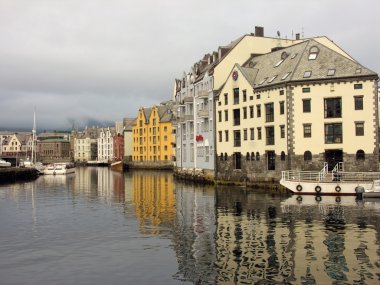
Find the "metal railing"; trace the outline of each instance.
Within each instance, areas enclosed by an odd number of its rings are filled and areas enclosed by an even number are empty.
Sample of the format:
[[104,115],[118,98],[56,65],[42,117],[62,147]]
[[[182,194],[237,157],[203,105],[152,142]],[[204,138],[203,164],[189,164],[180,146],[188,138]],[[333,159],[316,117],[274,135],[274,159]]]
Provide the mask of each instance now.
[[323,172],[311,171],[282,171],[282,181],[312,181],[335,182],[366,182],[364,181],[370,182],[374,180],[380,179],[380,172],[340,172],[337,174],[330,177],[324,176],[322,177]]

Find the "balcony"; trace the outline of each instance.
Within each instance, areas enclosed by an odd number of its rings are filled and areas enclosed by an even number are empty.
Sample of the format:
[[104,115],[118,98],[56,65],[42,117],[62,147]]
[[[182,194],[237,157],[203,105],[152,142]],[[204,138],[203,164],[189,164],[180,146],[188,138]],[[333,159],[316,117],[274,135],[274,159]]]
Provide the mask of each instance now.
[[194,99],[194,98],[190,96],[186,96],[186,98],[185,96],[183,100],[185,104],[188,103],[192,103]]
[[207,109],[202,109],[198,111],[198,117],[209,117],[209,110]]
[[194,115],[192,114],[187,114],[184,116],[184,120],[187,121],[193,121],[194,119]]
[[209,92],[205,90],[202,90],[198,92],[198,98],[201,99],[208,99],[208,94]]

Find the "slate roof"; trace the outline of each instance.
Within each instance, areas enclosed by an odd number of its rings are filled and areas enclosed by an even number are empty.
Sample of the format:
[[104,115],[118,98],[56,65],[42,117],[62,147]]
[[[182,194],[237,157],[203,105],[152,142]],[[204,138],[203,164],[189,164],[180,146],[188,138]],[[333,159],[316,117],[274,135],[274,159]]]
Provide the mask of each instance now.
[[[236,65],[247,79],[250,84],[255,88],[259,88],[270,87],[274,85],[288,83],[286,82],[325,80],[334,80],[346,78],[356,78],[366,76],[379,77],[376,73],[363,66],[354,60],[350,59],[310,38],[310,40],[266,54],[254,57],[245,63],[243,67]],[[310,51],[318,51],[317,55],[315,59],[309,59]],[[336,70],[332,74],[328,75],[328,70]],[[304,77],[307,71],[311,72],[310,76]]]

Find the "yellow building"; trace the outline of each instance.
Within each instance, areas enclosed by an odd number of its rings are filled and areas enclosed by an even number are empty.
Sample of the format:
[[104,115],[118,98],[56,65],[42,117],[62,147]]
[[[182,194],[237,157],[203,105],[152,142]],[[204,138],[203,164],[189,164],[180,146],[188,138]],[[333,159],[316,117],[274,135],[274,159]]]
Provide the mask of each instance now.
[[140,161],[141,162],[151,161],[155,162],[160,161],[173,161],[174,157],[174,137],[172,123],[174,118],[171,105],[162,105],[158,106],[154,106],[150,108],[140,108],[136,121],[132,128],[133,138],[133,161],[136,162]]

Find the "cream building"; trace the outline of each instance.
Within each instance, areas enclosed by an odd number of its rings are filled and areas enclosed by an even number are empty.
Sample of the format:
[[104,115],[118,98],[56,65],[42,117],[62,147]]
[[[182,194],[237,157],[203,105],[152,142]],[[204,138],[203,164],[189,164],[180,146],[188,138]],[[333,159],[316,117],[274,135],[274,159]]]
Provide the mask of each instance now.
[[134,122],[135,124],[135,119],[133,118],[124,118],[123,122],[123,126],[124,148],[124,160],[127,161],[132,161],[133,149],[133,133],[132,129]]
[[113,153],[113,137],[115,133],[115,128],[111,128],[109,127],[107,128],[101,128],[99,134],[97,141],[98,145],[98,155],[97,160],[102,162],[106,162],[107,163],[112,161],[114,156]]
[[378,167],[378,115],[377,74],[364,67],[344,53],[311,38],[295,45],[259,56],[253,56],[243,65],[237,64],[231,69],[218,95],[216,106],[216,133],[218,160],[218,176],[225,179],[252,180],[271,177],[278,178],[281,170],[291,169],[322,170],[324,162],[328,162],[330,170],[342,161],[346,171],[375,171]]
[[99,131],[97,128],[93,127],[94,128],[86,128],[83,132],[76,135],[74,139],[74,161],[79,162],[86,162],[96,160],[97,156],[97,139]]
[[[220,91],[235,64],[243,65],[252,56],[263,54],[305,41],[305,39],[300,39],[299,34],[294,40],[266,37],[264,37],[264,31],[262,27],[255,27],[255,33],[243,35],[226,46],[220,46],[218,50],[206,55],[192,66],[189,72],[184,72],[181,79],[175,79],[174,98],[178,105],[178,122],[176,126],[176,165],[177,169],[192,170],[199,168],[213,176],[216,164],[215,157],[215,125],[218,121],[214,122],[215,114],[214,99],[216,94]],[[352,60],[350,56],[326,37],[319,37],[314,39],[317,43],[322,43],[329,48],[349,59]]]

